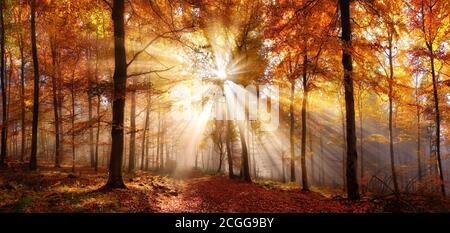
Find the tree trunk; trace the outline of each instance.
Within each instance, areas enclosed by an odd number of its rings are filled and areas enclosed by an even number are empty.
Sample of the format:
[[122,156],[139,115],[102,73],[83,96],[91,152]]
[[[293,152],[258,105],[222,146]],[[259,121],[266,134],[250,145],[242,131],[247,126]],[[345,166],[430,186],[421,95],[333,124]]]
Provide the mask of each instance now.
[[226,139],[226,149],[228,164],[228,168],[229,178],[232,179],[236,176],[234,176],[233,165],[233,156],[231,146],[232,140],[231,127],[231,123],[233,123],[229,120],[227,120]]
[[131,93],[131,97],[130,118],[130,135],[129,154],[128,171],[129,173],[133,173],[135,169],[135,159],[136,129],[136,91],[132,89]]
[[243,126],[244,122],[238,122],[237,124],[239,128],[239,134],[241,143],[242,151],[242,171],[243,179],[248,182],[251,182],[250,171],[248,157],[248,153],[247,146],[245,138],[245,133],[244,128]]
[[340,102],[340,95],[338,98],[340,107],[341,119],[342,135],[343,139],[342,150],[342,172],[343,186],[343,190],[345,191],[347,190],[346,183],[346,144],[347,140],[346,135],[346,131],[345,116],[343,107],[341,103]]
[[95,151],[94,166],[94,170],[97,171],[98,171],[98,166],[99,152],[99,148],[100,130],[100,121],[101,123],[100,110],[101,104],[100,94],[98,94],[97,97],[97,129],[96,136]]
[[342,41],[344,45],[343,52],[342,62],[344,70],[344,88],[345,92],[346,114],[347,148],[346,174],[347,184],[347,194],[349,199],[356,200],[360,198],[359,191],[359,185],[358,185],[356,168],[357,160],[356,140],[355,123],[354,98],[352,71],[352,57],[350,52],[351,44],[351,35],[350,12],[350,0],[340,0],[341,25],[342,27]]
[[306,53],[304,56],[302,81],[303,85],[303,92],[302,107],[301,111],[302,117],[302,124],[301,145],[301,161],[302,183],[302,190],[305,191],[309,191],[309,188],[306,164],[306,127],[306,117],[307,99],[308,95],[307,78],[307,72],[306,74],[307,68],[306,69],[307,62],[307,58]]
[[435,74],[434,59],[434,55],[433,50],[432,43],[429,43],[428,46],[430,55],[431,69],[432,78],[433,92],[434,101],[435,109],[435,122],[436,126],[435,137],[436,149],[437,167],[440,183],[441,192],[444,197],[446,196],[444,177],[443,174],[441,157],[440,150],[440,116],[439,107],[438,88],[437,79]]
[[114,0],[113,3],[112,15],[114,28],[114,42],[115,64],[115,69],[113,78],[114,80],[113,114],[111,135],[112,139],[112,144],[109,171],[109,178],[106,186],[110,188],[126,188],[126,187],[123,181],[122,172],[123,153],[124,145],[124,110],[126,94],[126,79],[127,71],[125,47],[124,15],[124,0]]
[[35,18],[36,14],[35,10],[36,4],[36,0],[31,0],[31,36],[32,50],[32,54],[34,73],[34,85],[33,108],[33,113],[32,132],[31,153],[29,167],[32,171],[37,169],[37,135],[39,111],[39,67],[36,42],[36,37]]
[[147,152],[148,154],[146,139],[147,141],[147,134],[149,122],[149,118],[151,103],[151,90],[148,90],[147,103],[145,117],[142,140],[141,150],[141,170],[144,170],[144,166],[145,156]]
[[392,46],[392,35],[389,35],[389,57],[388,55],[389,61],[390,76],[389,87],[389,145],[390,153],[391,169],[393,181],[394,188],[394,192],[397,194],[399,193],[399,189],[396,171],[395,170],[395,160],[393,144],[393,130],[392,121],[393,109],[392,90],[393,92],[392,84],[394,79],[393,76],[394,75],[393,71],[393,67]]
[[60,151],[61,153],[60,146],[60,120],[58,108],[57,83],[56,71],[57,67],[57,60],[56,62],[57,57],[57,53],[56,42],[54,36],[53,36],[50,42],[52,58],[52,75],[51,79],[52,83],[52,92],[53,104],[54,116],[55,138],[55,158],[54,163],[55,161],[55,167],[60,167]]
[[93,169],[95,166],[95,160],[94,141],[94,135],[92,119],[93,114],[92,105],[92,84],[91,75],[89,71],[88,76],[89,79],[88,84],[88,97],[87,95],[88,101],[88,112],[89,132],[89,144],[90,164]]
[[416,79],[416,85],[415,96],[416,106],[417,126],[417,154],[418,174],[418,179],[420,183],[422,180],[422,176],[421,157],[421,118],[419,98],[419,81],[417,76]]
[[321,171],[320,174],[321,172],[320,182],[323,187],[325,184],[325,167],[324,169],[325,164],[324,160],[325,160],[324,156],[325,156],[323,148],[322,130],[322,125],[321,127],[319,136],[320,144],[320,155],[321,163],[320,167]]
[[20,91],[21,103],[21,148],[20,161],[23,162],[24,160],[25,155],[26,151],[26,127],[25,120],[26,122],[25,101],[25,68],[24,47],[24,42],[22,36],[22,34],[20,34],[20,57],[21,61],[20,72],[20,83],[21,87]]
[[2,104],[2,115],[1,138],[1,145],[0,162],[0,166],[6,166],[6,159],[8,150],[7,149],[7,140],[8,122],[7,113],[8,109],[7,104],[6,82],[5,53],[5,29],[3,12],[5,4],[5,1],[1,1],[0,6],[0,16],[1,36],[0,67],[0,71],[1,75],[0,82],[1,80]]
[[71,97],[72,113],[71,122],[72,128],[71,132],[72,142],[72,172],[75,172],[75,157],[76,153],[75,144],[75,105],[75,98],[74,89],[75,81],[73,76],[72,75],[71,90]]
[[[160,159],[159,163],[160,167],[158,167],[162,170],[163,170],[165,166],[164,161],[164,151],[165,139],[165,135],[166,129],[165,128],[164,113],[163,116],[161,119],[161,130],[160,147],[160,155],[159,157]],[[166,149],[167,151],[167,148]]]
[[[362,87],[360,87],[359,90],[359,108],[358,110],[359,114],[360,132],[360,183],[363,178],[364,174],[364,170],[363,143],[363,121],[362,102]],[[364,192],[364,188],[362,186],[362,192]],[[363,184],[360,185],[363,186]]]
[[291,182],[295,182],[295,140],[294,142],[295,134],[295,114],[294,109],[295,89],[295,80],[293,80],[292,82],[291,80],[290,105],[290,155],[290,180]]

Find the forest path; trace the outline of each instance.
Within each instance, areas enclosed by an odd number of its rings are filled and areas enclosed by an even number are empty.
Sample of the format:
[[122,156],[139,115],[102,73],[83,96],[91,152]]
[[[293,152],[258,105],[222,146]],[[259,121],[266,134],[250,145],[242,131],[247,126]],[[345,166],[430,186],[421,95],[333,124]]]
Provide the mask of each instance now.
[[367,212],[369,208],[368,202],[349,202],[343,199],[336,200],[327,198],[315,192],[303,192],[298,189],[283,190],[277,187],[267,186],[255,183],[249,183],[238,180],[232,180],[224,176],[203,176],[199,177],[189,178],[181,182],[181,192],[177,195],[165,195],[160,197],[159,207],[162,212]]

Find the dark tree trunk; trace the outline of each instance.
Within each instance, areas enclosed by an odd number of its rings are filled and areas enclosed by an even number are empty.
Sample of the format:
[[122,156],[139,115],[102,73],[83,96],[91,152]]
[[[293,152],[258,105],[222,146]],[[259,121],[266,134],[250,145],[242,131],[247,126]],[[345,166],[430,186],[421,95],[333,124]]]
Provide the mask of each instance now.
[[231,126],[231,121],[229,120],[227,120],[226,139],[226,151],[227,155],[228,165],[229,178],[233,179],[234,178],[233,163],[233,157],[231,145],[232,141]]
[[132,174],[135,170],[135,163],[136,133],[136,122],[135,124],[136,118],[136,91],[132,89],[131,93],[131,97],[130,118],[130,138],[129,151],[128,172]]
[[[359,114],[360,132],[360,183],[363,178],[364,174],[364,166],[363,147],[363,121],[362,102],[363,101],[362,98],[363,98],[362,93],[362,87],[360,87],[359,90],[359,104],[358,102],[359,110]],[[364,191],[364,187],[361,187],[362,191],[363,193]],[[363,186],[363,184],[360,185]]]
[[[346,135],[346,131],[345,116],[343,107],[341,103],[339,103],[340,107],[341,119],[342,135],[343,139],[342,150],[342,172],[343,186],[343,190],[345,191],[347,190],[346,183],[346,148],[347,148],[346,144],[347,140]],[[339,102],[340,100],[340,95],[338,98]]]
[[0,16],[1,36],[0,67],[0,71],[1,75],[0,82],[1,80],[2,104],[2,115],[1,138],[1,146],[0,161],[0,165],[2,166],[6,165],[7,149],[7,138],[8,124],[7,113],[8,109],[7,104],[6,81],[5,56],[5,29],[3,12],[5,4],[5,1],[1,1],[0,6]]
[[36,0],[31,0],[31,33],[32,53],[34,73],[34,85],[33,108],[33,113],[32,132],[31,153],[29,166],[30,170],[37,170],[37,140],[39,112],[39,67],[37,50],[36,41],[36,32],[35,23],[36,9],[35,11],[36,4]]
[[301,146],[301,161],[302,183],[302,190],[305,191],[309,191],[309,187],[308,180],[306,164],[306,131],[307,127],[306,122],[306,113],[308,93],[307,74],[307,58],[306,54],[304,55],[303,68],[302,82],[303,84],[303,92],[302,107],[301,111],[302,123]]
[[98,167],[99,151],[99,145],[100,133],[100,129],[101,125],[100,124],[101,120],[100,111],[101,104],[100,94],[98,94],[97,97],[97,128],[96,137],[95,150],[94,167],[95,171],[98,171]]
[[[101,118],[100,114],[101,102],[101,94],[102,93],[98,92],[96,93],[97,99],[97,107],[96,111],[97,121],[97,130],[96,134],[95,151],[94,165],[94,169],[97,173],[98,169],[99,161],[98,162],[99,156],[99,148],[100,132],[100,128]],[[96,44],[96,54],[95,73],[95,79],[97,84],[99,83],[98,70],[98,66],[99,50],[97,46],[98,46],[98,35],[97,33]]]
[[346,173],[347,191],[348,198],[352,200],[356,200],[360,198],[359,191],[359,187],[357,179],[357,157],[355,123],[354,98],[352,71],[352,57],[350,52],[351,44],[351,35],[350,12],[350,0],[340,0],[340,7],[342,31],[343,53],[342,62],[344,70],[344,88],[345,92],[346,114],[347,148]]
[[149,125],[149,119],[151,103],[151,90],[148,90],[147,103],[145,117],[142,140],[141,150],[141,170],[144,170],[144,162],[146,157],[146,153],[148,153],[147,143],[147,133]]
[[290,180],[291,182],[295,182],[295,140],[294,142],[295,134],[295,114],[294,109],[295,89],[295,80],[291,80],[290,104],[290,154]]
[[124,14],[124,0],[114,0],[113,3],[112,15],[114,28],[114,42],[115,64],[115,69],[113,78],[114,80],[113,114],[111,135],[112,139],[112,144],[109,171],[109,178],[106,186],[110,188],[126,188],[126,187],[123,181],[122,173],[122,169],[124,142],[124,110],[126,94],[126,82],[127,70],[125,48]]
[[21,61],[20,74],[20,80],[21,88],[20,90],[21,104],[21,148],[20,161],[23,162],[24,160],[25,155],[26,151],[26,127],[25,120],[26,122],[25,116],[26,118],[25,105],[25,68],[24,47],[24,42],[21,33],[20,38],[20,57]]
[[392,99],[393,92],[392,94],[393,90],[392,84],[394,79],[393,74],[394,76],[393,69],[392,44],[392,35],[389,35],[389,63],[390,75],[389,73],[390,78],[389,83],[389,145],[390,153],[391,169],[394,188],[394,192],[397,194],[399,193],[399,189],[396,171],[395,168],[395,160],[393,142],[393,137],[394,139],[393,132],[392,120],[393,112],[393,97]]
[[75,158],[76,154],[75,141],[75,96],[74,89],[75,83],[74,76],[72,76],[71,89],[71,99],[72,111],[71,124],[72,128],[71,132],[72,142],[72,172],[75,172]]
[[432,43],[429,43],[428,46],[430,55],[431,69],[432,78],[433,92],[434,101],[435,109],[435,123],[436,127],[435,136],[436,150],[437,168],[440,181],[440,186],[442,195],[445,197],[446,195],[444,178],[443,174],[441,157],[440,150],[440,116],[438,92],[438,88],[437,79],[435,74],[434,59],[434,55]]
[[157,130],[156,147],[156,157],[154,161],[154,167],[158,169],[160,168],[159,162],[160,160],[160,152],[161,146],[160,148],[161,140],[161,112],[158,112],[158,125]]
[[244,122],[238,122],[240,140],[241,141],[242,155],[242,177],[245,181],[249,182],[253,181],[251,179],[250,172],[248,155],[248,151],[245,136],[245,130],[243,126]]
[[52,83],[52,92],[53,104],[54,116],[55,138],[55,154],[54,152],[55,160],[55,167],[60,167],[60,151],[61,153],[60,146],[60,118],[58,108],[57,83],[56,71],[57,67],[57,53],[56,42],[54,37],[53,36],[50,42],[52,58],[52,75],[51,79]]
[[421,157],[421,115],[420,111],[419,94],[419,81],[417,76],[416,79],[416,85],[415,96],[416,106],[417,126],[417,155],[418,173],[418,177],[419,181],[422,181],[422,176]]
[[322,125],[319,133],[320,153],[320,159],[321,163],[320,168],[321,171],[320,182],[323,187],[325,184],[325,167],[324,169],[325,164],[325,160],[324,156],[325,156],[323,148],[322,130]]
[[93,89],[92,88],[92,80],[90,68],[90,50],[88,50],[88,57],[87,55],[88,63],[88,74],[87,72],[88,80],[88,92],[87,96],[88,100],[88,112],[89,132],[89,146],[90,164],[93,169],[95,166],[95,158],[94,137],[94,127],[93,129],[94,124],[92,122],[93,111],[92,96]]

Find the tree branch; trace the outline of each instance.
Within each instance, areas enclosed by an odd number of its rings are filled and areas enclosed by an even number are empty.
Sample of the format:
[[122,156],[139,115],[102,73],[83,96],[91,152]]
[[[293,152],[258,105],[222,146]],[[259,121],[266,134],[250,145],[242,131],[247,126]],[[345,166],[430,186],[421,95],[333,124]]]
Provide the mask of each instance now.
[[144,75],[148,74],[155,73],[165,72],[170,70],[175,67],[170,67],[170,68],[158,70],[152,70],[145,72],[135,73],[127,75],[127,79],[128,78]]
[[103,0],[101,1],[108,5],[108,6],[112,11],[113,7],[112,4],[106,0]]

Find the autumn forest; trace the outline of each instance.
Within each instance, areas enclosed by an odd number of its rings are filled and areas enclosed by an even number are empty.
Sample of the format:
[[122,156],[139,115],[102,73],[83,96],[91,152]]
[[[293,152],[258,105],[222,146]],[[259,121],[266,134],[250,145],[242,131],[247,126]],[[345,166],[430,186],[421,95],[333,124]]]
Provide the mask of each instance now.
[[0,83],[1,87],[0,212],[149,212],[153,213],[182,212],[294,213],[341,212],[371,213],[376,212],[450,212],[450,26],[450,0],[128,0],[0,0]]

